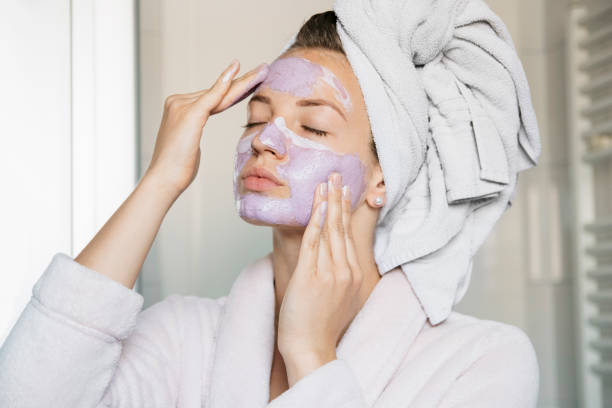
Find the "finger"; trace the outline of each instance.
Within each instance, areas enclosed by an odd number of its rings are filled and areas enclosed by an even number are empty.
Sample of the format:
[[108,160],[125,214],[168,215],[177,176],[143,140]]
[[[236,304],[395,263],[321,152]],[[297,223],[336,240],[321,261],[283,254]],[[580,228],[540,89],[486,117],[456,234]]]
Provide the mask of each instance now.
[[315,274],[317,265],[320,239],[320,233],[325,215],[327,203],[325,199],[323,184],[322,182],[315,190],[311,212],[311,216],[305,230],[303,235],[299,253],[297,270],[310,274]]
[[[264,81],[269,71],[269,67],[267,63],[263,63],[252,70],[233,80],[229,89],[217,106],[212,109],[211,114],[219,113],[238,103],[255,91],[260,84]],[[176,95],[188,102],[193,102],[204,94],[209,91],[209,89],[205,89],[194,92]]]
[[180,94],[176,94],[175,97],[182,100],[188,101],[192,101],[192,102],[207,92],[210,91],[210,88],[206,88],[208,89],[204,89],[193,92]]
[[341,279],[345,279],[350,277],[350,269],[347,261],[346,252],[344,227],[342,217],[342,196],[341,191],[342,181],[340,173],[333,173],[328,181],[328,199],[329,203],[328,211],[327,224],[329,231],[329,245],[331,253],[331,257],[335,267],[336,274],[336,278]]
[[[219,106],[214,109],[215,111],[219,111],[220,107],[237,96],[242,90],[247,83],[252,87],[261,82],[258,78],[254,78],[263,76],[269,72],[268,64],[263,63],[239,77],[232,80],[229,90],[222,100]],[[197,99],[206,93],[210,91],[210,88],[200,90],[188,93],[174,95],[174,96],[193,101],[193,100]],[[233,101],[236,103],[239,101]]]
[[332,271],[333,263],[331,259],[331,254],[329,244],[329,231],[327,225],[327,218],[329,215],[329,186],[327,181],[323,183],[323,187],[322,191],[324,191],[326,203],[325,210],[325,217],[321,219],[321,227],[317,262],[316,275],[327,280],[333,280],[333,273]]
[[239,78],[233,81],[233,84],[221,102],[211,113],[214,114],[221,112],[235,105],[253,93],[266,78],[270,70],[268,64],[263,63],[251,71]]
[[[211,88],[201,89],[198,91],[192,92],[188,92],[183,94],[179,94],[175,95],[176,97],[192,102],[198,99],[202,96],[211,91],[212,87]],[[224,75],[231,71],[232,64],[230,64],[221,74],[213,86],[220,80],[223,81]],[[233,81],[227,81],[230,82],[230,88],[231,90],[231,85]],[[236,60],[232,63],[234,63],[238,60]],[[235,71],[238,72],[238,70]]]
[[319,243],[319,248],[316,271],[316,276],[321,279],[322,282],[333,282],[335,276],[333,270],[334,264],[332,260],[328,236],[327,217],[329,217],[329,200],[326,199],[325,218],[320,221],[322,222],[321,233]]
[[239,70],[240,64],[238,60],[234,60],[223,72],[217,79],[213,86],[206,92],[203,92],[195,101],[197,108],[206,115],[209,115],[212,110],[219,104],[229,89],[232,83],[232,79]]
[[361,268],[359,268],[352,232],[351,223],[352,210],[351,203],[351,192],[349,186],[345,185],[343,188],[342,201],[342,214],[345,237],[345,244],[348,264],[355,279],[361,279]]

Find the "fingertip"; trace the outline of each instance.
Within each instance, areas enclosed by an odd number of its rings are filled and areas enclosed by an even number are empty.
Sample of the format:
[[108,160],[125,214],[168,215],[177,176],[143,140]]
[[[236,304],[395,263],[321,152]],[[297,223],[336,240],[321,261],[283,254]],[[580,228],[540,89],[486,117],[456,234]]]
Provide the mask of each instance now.
[[350,201],[351,195],[351,193],[349,185],[347,184],[342,187],[342,198],[346,201]]
[[211,88],[200,96],[197,103],[202,109],[208,110],[208,114],[213,114],[222,111],[219,105],[227,93],[231,86],[231,80],[238,71],[240,65],[238,60],[234,59],[221,75],[217,79]]
[[350,187],[348,185],[344,185],[342,189],[342,207],[346,214],[350,216],[352,209],[352,204]]
[[256,74],[256,79],[259,80],[260,78],[264,78],[270,71],[269,64],[265,62],[260,64],[253,70]]
[[237,104],[246,98],[257,90],[265,80],[266,77],[269,71],[269,67],[267,63],[263,63],[259,65],[259,66],[243,75],[243,76],[238,78],[234,77],[233,80],[240,82],[244,78],[246,78],[250,76],[254,76],[248,83],[246,87],[240,93],[236,95],[232,101],[227,104],[228,105],[221,110],[227,109]]
[[226,71],[225,75],[223,75],[222,79],[222,83],[228,83],[232,77],[236,74],[240,65],[239,61],[238,59],[234,59],[226,69]]
[[[328,197],[327,196],[327,182],[324,182],[319,184],[318,191],[317,196],[318,194],[318,200],[321,204],[324,200],[326,202]],[[320,206],[319,209],[321,208]]]

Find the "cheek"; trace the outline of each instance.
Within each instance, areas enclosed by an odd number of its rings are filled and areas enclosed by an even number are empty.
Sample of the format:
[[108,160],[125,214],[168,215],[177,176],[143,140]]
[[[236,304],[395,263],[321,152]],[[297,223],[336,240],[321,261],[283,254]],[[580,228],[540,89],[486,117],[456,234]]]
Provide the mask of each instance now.
[[316,187],[319,183],[327,182],[329,174],[337,171],[342,177],[342,184],[349,186],[351,193],[351,203],[353,208],[357,205],[366,187],[365,178],[366,167],[361,161],[357,154],[339,154],[332,151],[306,148],[293,145],[289,146],[289,161],[285,164],[277,166],[278,171],[280,176],[288,181],[291,192],[291,199],[302,203],[310,209],[313,201]]
[[278,122],[281,132],[267,132],[269,136],[263,134],[259,137],[264,141],[270,138],[279,136],[286,148],[287,160],[283,163],[276,166],[277,175],[288,184],[290,194],[288,198],[274,197],[256,193],[248,193],[243,195],[238,192],[239,184],[239,176],[244,166],[252,155],[251,144],[257,132],[247,135],[239,141],[234,158],[234,192],[236,207],[242,217],[259,220],[269,224],[296,225],[306,226],[310,218],[315,191],[319,183],[327,182],[328,176],[333,172],[338,172],[342,177],[342,184],[349,186],[351,193],[351,203],[353,210],[361,199],[366,187],[366,167],[362,162],[357,154],[340,154],[311,140],[302,138],[292,133],[285,128],[283,123]]
[[[234,167],[233,182],[234,196],[237,197],[238,187],[238,179],[241,171],[244,166],[252,154],[251,150],[251,146],[252,140],[258,132],[254,132],[250,134],[239,140],[235,153],[234,158]],[[240,203],[236,203],[237,207]]]

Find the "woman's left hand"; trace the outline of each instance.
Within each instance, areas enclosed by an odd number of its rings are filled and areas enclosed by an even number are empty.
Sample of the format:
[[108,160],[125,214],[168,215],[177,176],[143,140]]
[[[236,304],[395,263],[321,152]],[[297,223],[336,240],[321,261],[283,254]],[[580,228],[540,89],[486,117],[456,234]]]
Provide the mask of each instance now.
[[318,367],[336,358],[336,347],[343,333],[360,309],[360,299],[359,294],[364,274],[358,263],[350,223],[351,217],[350,190],[343,198],[340,173],[332,173],[329,177],[327,185],[322,182],[318,187],[313,200],[312,215],[303,235],[297,266],[288,284],[279,312],[278,335],[278,347],[286,366],[289,381],[291,385]]

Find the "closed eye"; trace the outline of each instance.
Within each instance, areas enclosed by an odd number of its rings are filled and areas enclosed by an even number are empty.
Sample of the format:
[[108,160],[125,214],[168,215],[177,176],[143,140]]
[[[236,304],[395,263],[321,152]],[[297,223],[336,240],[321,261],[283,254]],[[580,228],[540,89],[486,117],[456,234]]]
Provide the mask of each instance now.
[[309,126],[302,125],[302,129],[303,128],[308,131],[316,134],[320,136],[327,136],[327,134],[328,132],[312,128],[308,127]]
[[266,122],[254,122],[252,123],[248,123],[242,126],[244,128],[250,128],[254,126],[261,125],[259,124],[263,124]]
[[[316,134],[319,136],[323,137],[327,136],[328,132],[320,130],[303,125],[302,124],[302,128],[309,132]],[[248,123],[242,126],[244,128],[250,128],[261,124],[265,124],[265,122],[255,122],[251,123]]]

